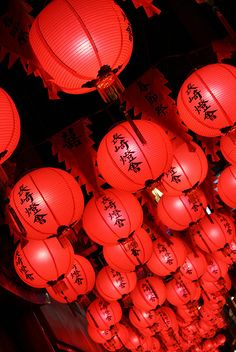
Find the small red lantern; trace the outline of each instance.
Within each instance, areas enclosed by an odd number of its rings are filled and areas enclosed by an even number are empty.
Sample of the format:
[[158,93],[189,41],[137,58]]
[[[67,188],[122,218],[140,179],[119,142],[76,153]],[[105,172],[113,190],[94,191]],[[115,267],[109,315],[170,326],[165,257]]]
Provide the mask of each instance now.
[[24,232],[27,238],[42,240],[56,233],[64,226],[69,226],[80,219],[84,208],[84,199],[79,185],[72,175],[65,171],[57,168],[46,167],[37,169],[25,175],[16,183],[11,191],[10,196],[9,211],[13,220],[21,232]]
[[130,294],[130,296],[135,307],[136,307],[141,310],[146,310],[148,311],[154,309],[159,305],[163,304],[166,298],[166,288],[162,280],[157,277],[149,277],[147,278],[139,279],[135,288]]
[[115,332],[110,340],[105,342],[103,345],[103,347],[109,351],[116,351],[122,348],[129,338],[129,331],[127,327],[125,325],[121,324],[116,324],[113,328],[112,330]]
[[145,187],[146,181],[154,180],[169,169],[173,156],[171,143],[168,137],[162,128],[155,123],[145,120],[134,120],[136,126],[147,143],[142,144],[128,122],[124,122],[117,125],[105,135],[99,146],[97,156],[98,167],[105,180],[113,187],[123,190],[134,192]]
[[229,265],[232,265],[232,263],[236,262],[236,243],[235,241],[231,241],[233,242],[228,243],[223,249],[214,253],[214,256],[222,261],[223,261]]
[[97,275],[96,282],[96,288],[98,292],[105,300],[109,301],[114,301],[122,298],[123,294],[127,294],[135,288],[137,280],[136,272],[131,272],[125,273],[117,271],[108,266],[106,266],[101,269]]
[[205,257],[200,251],[195,251],[197,252],[192,252],[188,253],[183,264],[180,268],[180,271],[183,276],[188,279],[194,281],[199,279],[204,273],[207,267],[207,263]]
[[190,281],[180,276],[177,278],[175,278],[170,281],[166,284],[166,292],[167,296],[166,297],[169,302],[173,305],[177,306],[181,305],[186,304],[190,301],[194,300],[197,290],[197,284]]
[[151,257],[147,263],[147,267],[155,274],[161,276],[166,276],[176,271],[183,263],[186,257],[187,253],[186,247],[184,243],[181,239],[174,237],[169,238],[170,243],[160,238],[156,239],[153,243],[153,253]]
[[162,328],[161,329],[162,331],[172,329],[172,332],[178,330],[178,324],[177,320],[176,315],[172,309],[168,307],[163,306],[156,310],[156,317],[157,323],[159,323],[160,324]]
[[222,201],[230,207],[235,208],[236,208],[236,165],[231,165],[227,167],[221,172],[221,173],[218,180],[218,193]]
[[220,149],[225,159],[231,164],[235,165],[236,163],[236,135],[235,131],[232,131],[232,132],[222,136],[220,140]]
[[226,339],[225,335],[221,334],[218,334],[215,338],[214,340],[217,346],[221,346],[225,344],[226,340]]
[[21,128],[19,115],[15,105],[12,99],[6,92],[6,91],[0,88],[0,164],[7,160],[12,154],[17,146],[20,136],[20,130]]
[[136,349],[140,346],[142,341],[141,336],[137,333],[133,329],[129,327],[128,330],[129,334],[129,338],[124,344],[124,346],[128,349],[132,351],[136,351]]
[[228,267],[226,263],[218,259],[212,255],[207,255],[206,260],[207,258],[207,267],[205,272],[202,277],[203,280],[206,281],[216,281],[220,279],[225,277],[228,271]]
[[199,185],[203,182],[207,174],[208,168],[208,164],[207,159],[203,151],[197,144],[192,142],[192,146],[196,151],[190,150],[188,143],[181,143],[173,152],[173,160],[170,168],[165,175],[161,178],[161,183],[168,194],[174,195],[181,194],[181,192],[188,190],[192,188],[198,184]]
[[92,340],[96,342],[97,343],[104,343],[108,340],[109,340],[114,336],[115,332],[113,329],[109,329],[103,330],[97,329],[94,327],[88,324],[87,328],[88,334]]
[[109,328],[113,325],[119,322],[122,316],[122,311],[121,307],[119,303],[115,301],[113,302],[108,302],[100,298],[96,298],[89,306],[87,309],[86,313],[86,317],[90,325],[98,329],[105,330]]
[[207,65],[193,72],[184,82],[179,92],[177,100],[177,106],[180,118],[186,125],[189,128],[196,133],[203,136],[210,137],[220,136],[223,128],[233,126],[236,121],[236,105],[233,92],[236,90],[236,68],[230,65],[218,63]]
[[205,215],[204,209],[207,205],[207,201],[204,193],[200,190],[194,192],[194,197],[187,195],[171,196],[173,195],[164,194],[160,199],[157,206],[157,218],[165,225],[171,229],[179,231],[183,230],[189,227],[189,225],[195,222]]
[[230,278],[228,274],[226,274],[223,279],[224,280],[212,281],[213,282],[204,280],[201,277],[201,285],[204,291],[205,291],[208,293],[214,293],[219,292],[223,294],[231,289],[232,283]]
[[113,246],[104,246],[103,250],[103,254],[105,259],[109,266],[118,271],[127,272],[134,271],[136,266],[142,264],[146,263],[150,258],[153,250],[153,244],[151,239],[149,235],[143,228],[139,228],[130,236],[125,240]]
[[156,321],[156,317],[155,312],[151,310],[149,311],[147,311],[141,310],[135,307],[132,307],[129,311],[129,318],[132,324],[138,329],[146,328],[147,327],[152,326]]
[[63,248],[57,238],[54,237],[46,240],[31,240],[22,248],[20,244],[18,246],[15,251],[14,258],[14,264],[16,272],[21,279],[23,281],[28,285],[37,288],[42,288],[47,287],[51,284],[55,283],[60,279],[61,279],[69,273],[72,268],[74,257],[74,252],[72,246],[68,240],[64,239]]
[[47,290],[50,296],[61,303],[66,303],[75,301],[77,299],[78,295],[82,295],[87,293],[93,289],[95,282],[95,273],[93,268],[89,261],[85,257],[78,255],[74,255],[74,262],[71,270],[69,274],[57,284],[47,288]]
[[83,226],[88,236],[94,241],[102,245],[115,245],[119,239],[125,238],[142,225],[143,219],[143,213],[141,205],[135,196],[128,192],[122,191],[113,188],[104,191],[102,196],[98,198],[93,197],[86,205],[83,215]]

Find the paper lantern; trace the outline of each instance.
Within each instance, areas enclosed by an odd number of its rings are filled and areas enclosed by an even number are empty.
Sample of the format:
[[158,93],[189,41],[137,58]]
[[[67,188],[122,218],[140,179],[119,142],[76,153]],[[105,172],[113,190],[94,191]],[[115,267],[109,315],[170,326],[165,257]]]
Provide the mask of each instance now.
[[[159,340],[158,342],[157,338],[153,337],[152,336],[149,343],[151,343],[151,351],[156,352],[161,350],[161,346]],[[147,346],[143,345],[142,347],[143,349]],[[145,351],[148,352],[148,350]],[[148,346],[147,347],[148,349]]]
[[207,281],[202,279],[204,278],[201,278],[201,285],[204,291],[205,291],[208,293],[214,293],[218,292],[222,294],[223,294],[231,289],[232,283],[230,278],[228,274],[226,274],[223,279],[224,280],[212,281]]
[[[72,94],[79,94],[88,92],[94,89],[94,83],[107,66],[118,74],[125,68],[131,56],[133,44],[132,31],[131,26],[126,16],[119,6],[114,1],[100,0],[91,0],[88,7],[87,0],[57,0],[50,3],[41,11],[34,21],[29,34],[29,40],[34,53],[38,61],[49,77],[62,91]],[[109,85],[112,76],[109,75],[104,84]]]
[[19,141],[21,128],[19,115],[15,104],[12,99],[4,89],[0,88],[0,165],[9,158],[17,147]]
[[139,279],[135,288],[130,294],[131,299],[135,307],[136,307],[141,310],[146,310],[148,311],[154,309],[159,305],[163,304],[166,298],[166,289],[164,284],[162,280],[157,277],[151,277],[147,278]]
[[103,254],[105,259],[109,266],[118,271],[127,272],[134,271],[136,266],[142,264],[146,263],[150,258],[153,250],[153,246],[151,238],[147,232],[143,228],[139,228],[130,236],[125,240],[112,246],[104,246],[103,250]]
[[60,243],[56,237],[44,240],[31,240],[22,248],[20,244],[16,248],[14,256],[14,265],[16,272],[21,279],[23,281],[28,285],[37,288],[42,288],[47,287],[61,279],[69,273],[72,268],[74,260],[74,252],[72,246],[68,240],[64,239],[63,246]]
[[231,165],[227,167],[221,172],[221,173],[219,177],[217,186],[218,190],[218,193],[221,199],[224,203],[230,207],[235,208],[236,208],[236,165]]
[[123,347],[126,342],[129,338],[129,331],[125,325],[121,324],[116,324],[113,328],[112,330],[116,331],[111,340],[107,341],[103,344],[103,348],[104,346],[106,350],[111,351],[116,351]]
[[76,300],[78,295],[82,295],[87,293],[93,289],[95,282],[95,273],[93,268],[89,261],[84,257],[79,255],[75,255],[73,265],[71,270],[69,274],[57,284],[51,287],[48,287],[47,290],[50,296],[61,303],[65,303],[72,302]]
[[180,268],[180,271],[183,276],[188,279],[192,281],[198,280],[204,273],[207,267],[207,263],[205,257],[200,251],[195,251],[197,252],[192,252],[188,253],[183,264]]
[[202,136],[211,137],[220,136],[223,128],[233,125],[236,121],[236,105],[233,92],[236,90],[236,68],[230,65],[218,63],[207,65],[193,72],[185,81],[181,87],[177,99],[177,107],[180,118],[185,124],[189,128],[194,132]]
[[151,311],[147,311],[141,310],[135,307],[132,307],[129,311],[129,318],[132,324],[138,329],[146,328],[147,327],[151,326],[154,324],[156,320],[156,316],[154,311],[150,310]]
[[106,266],[101,269],[97,275],[96,282],[96,288],[98,292],[105,300],[110,301],[114,301],[122,298],[123,294],[127,294],[135,288],[137,280],[136,272],[131,272],[125,273],[117,271],[108,266]]
[[173,150],[173,160],[170,169],[162,176],[161,183],[166,193],[174,195],[181,194],[181,192],[188,190],[197,185],[200,185],[204,180],[207,174],[208,168],[208,164],[207,159],[203,151],[197,144],[192,142],[192,147],[195,148],[195,151],[191,150],[187,143],[181,143],[177,148]]
[[214,252],[214,256],[222,261],[223,261],[229,265],[232,265],[232,263],[236,262],[236,242],[234,241],[233,241],[229,243],[223,249],[216,252]]
[[195,318],[199,318],[198,305],[190,305],[186,304],[188,305],[179,305],[176,307],[176,311],[179,317],[182,319],[180,324],[180,320],[179,322],[179,325],[181,325],[183,319],[183,321],[184,325],[185,323],[189,324],[192,321],[197,319]]
[[179,330],[178,329],[178,324],[177,320],[176,315],[172,309],[168,307],[162,306],[156,310],[156,317],[157,323],[159,323],[162,327],[162,331],[171,329],[175,331]]
[[176,271],[183,263],[187,255],[187,251],[184,243],[181,239],[174,237],[169,238],[170,243],[169,243],[161,238],[156,239],[153,243],[153,252],[151,257],[147,263],[147,267],[155,274],[161,276],[166,276]]
[[169,302],[170,303],[175,306],[186,304],[191,301],[194,300],[196,293],[197,289],[197,285],[189,280],[179,277],[173,279],[166,284],[166,297]]
[[93,341],[97,343],[105,343],[105,341],[109,340],[114,336],[115,332],[113,329],[109,329],[109,328],[105,330],[96,329],[96,328],[88,324],[87,328],[88,334]]
[[89,306],[87,309],[86,313],[86,317],[88,322],[91,326],[96,328],[98,329],[105,330],[109,328],[113,325],[119,322],[122,316],[122,311],[121,307],[119,303],[115,301],[113,302],[108,302],[103,299],[99,298],[96,298]]
[[151,351],[154,352],[159,351],[160,347],[160,344],[158,340],[157,339],[146,336],[141,336],[141,343],[140,348],[142,352],[147,352]]
[[9,210],[13,221],[18,227],[21,232],[25,232],[25,236],[30,239],[44,239],[52,235],[57,233],[62,226],[69,226],[80,219],[84,208],[84,199],[79,185],[71,174],[63,170],[56,168],[47,167],[45,168],[40,168],[30,172],[21,178],[14,186],[11,191],[10,196]]
[[207,200],[203,192],[199,190],[193,192],[195,192],[194,198],[188,195],[171,196],[173,195],[164,194],[159,201],[157,207],[157,219],[161,221],[165,225],[171,229],[179,231],[183,230],[189,227],[189,225],[197,221],[206,214],[204,210],[207,204]]
[[224,247],[226,244],[231,242],[235,236],[235,228],[233,220],[230,216],[224,213],[215,212],[211,214],[202,218],[198,223],[193,225],[189,230],[189,233],[193,238],[195,242],[198,246],[200,248],[204,251],[208,253],[214,252]]
[[217,346],[221,346],[225,344],[226,340],[226,339],[225,335],[221,334],[218,334],[215,338],[214,340]]
[[212,255],[207,255],[206,260],[207,258],[207,267],[205,272],[202,277],[203,280],[206,281],[216,281],[220,279],[222,277],[223,279],[226,275],[228,271],[228,267],[226,263],[218,259]]
[[128,349],[132,351],[136,350],[140,345],[141,347],[142,340],[140,335],[130,327],[128,329],[129,334],[129,338],[124,344],[124,346]]
[[231,164],[235,165],[236,163],[236,135],[235,131],[232,131],[232,133],[227,133],[229,134],[223,135],[220,139],[220,149],[225,159]]
[[171,144],[168,137],[162,128],[155,123],[144,120],[134,120],[135,125],[139,130],[146,142],[143,145],[128,122],[123,122],[117,125],[106,134],[100,143],[98,150],[97,157],[98,167],[105,180],[113,187],[131,192],[134,192],[145,187],[146,181],[154,180],[169,169],[173,157]]
[[102,245],[112,245],[117,244],[118,240],[128,237],[131,233],[141,226],[143,221],[143,213],[141,205],[135,196],[130,193],[114,189],[108,189],[103,192],[103,195],[98,198],[93,197],[86,205],[83,215],[83,226],[88,236],[94,241]]

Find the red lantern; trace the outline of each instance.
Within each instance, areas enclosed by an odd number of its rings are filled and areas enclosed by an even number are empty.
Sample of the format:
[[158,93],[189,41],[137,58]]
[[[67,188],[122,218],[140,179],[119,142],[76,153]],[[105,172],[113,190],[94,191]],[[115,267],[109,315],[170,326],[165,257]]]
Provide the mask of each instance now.
[[154,180],[169,169],[173,156],[171,143],[168,137],[162,128],[153,122],[144,120],[134,120],[135,124],[147,143],[142,144],[131,127],[128,122],[124,122],[117,125],[105,135],[99,146],[97,157],[98,167],[105,180],[113,187],[123,190],[134,192],[145,187],[146,181]]
[[72,302],[76,300],[78,295],[82,295],[87,293],[93,289],[95,282],[95,273],[93,268],[89,261],[85,257],[78,255],[74,255],[74,262],[71,270],[69,274],[57,284],[47,288],[49,295],[61,303],[65,303]]
[[141,310],[135,307],[132,307],[129,311],[129,318],[132,324],[138,329],[140,329],[152,326],[155,322],[156,320],[156,316],[154,311],[147,311]]
[[163,195],[159,201],[157,207],[157,218],[165,225],[171,229],[179,231],[183,230],[189,227],[189,225],[195,222],[205,215],[204,209],[207,205],[207,201],[203,192],[199,190],[195,192],[194,197],[187,195],[174,196],[166,194]]
[[180,118],[186,125],[189,128],[197,134],[208,137],[213,137],[221,135],[222,133],[221,129],[233,125],[236,120],[236,105],[233,92],[236,90],[236,69],[234,66],[218,63],[216,64],[211,64],[194,71],[184,82],[179,92],[177,100],[177,106]]
[[20,136],[20,131],[21,127],[20,124],[20,119],[15,105],[12,99],[6,92],[6,91],[0,88],[0,142],[0,165],[9,158],[17,146]]
[[116,324],[113,328],[113,329],[115,333],[111,339],[111,340],[105,342],[103,345],[108,351],[116,351],[123,347],[126,342],[128,341],[129,337],[129,331],[125,325],[120,324]]
[[160,345],[159,341],[157,339],[149,337],[150,336],[142,336],[140,340],[141,340],[141,348],[140,348],[142,352],[147,352],[151,351],[154,352],[159,351]]
[[235,131],[232,131],[232,133],[228,133],[228,134],[221,137],[220,142],[220,148],[223,155],[226,160],[231,164],[235,165],[236,163],[236,136]]
[[177,306],[181,305],[186,304],[190,301],[194,300],[197,290],[197,285],[189,280],[183,278],[182,279],[180,275],[178,278],[175,278],[170,281],[166,284],[166,292],[167,296],[166,297],[169,302],[173,305]]
[[188,190],[197,185],[201,184],[205,178],[207,174],[208,168],[208,163],[205,155],[203,151],[196,143],[191,143],[195,150],[196,151],[190,150],[189,146],[185,143],[181,143],[173,152],[174,155],[172,163],[170,168],[165,175],[161,178],[161,183],[163,186],[165,191],[172,195],[177,195],[184,191]]
[[20,243],[15,251],[14,258],[14,264],[16,272],[21,279],[28,285],[37,288],[42,288],[47,287],[51,284],[55,283],[64,276],[68,275],[72,267],[74,259],[74,252],[72,246],[68,240],[64,239],[63,248],[57,238],[54,237],[46,240],[30,240],[22,249]]
[[215,342],[217,346],[221,346],[225,344],[226,340],[226,339],[225,335],[221,334],[217,335],[215,338]]
[[88,324],[87,328],[88,334],[92,340],[96,342],[97,343],[105,343],[105,341],[109,340],[114,336],[115,332],[112,328],[112,330],[110,329],[103,330],[97,329],[94,327]]
[[108,302],[102,299],[98,298],[96,298],[89,306],[87,309],[86,316],[87,319],[89,324],[93,327],[97,328],[98,329],[105,330],[109,328],[113,325],[119,322],[122,316],[122,310],[120,304],[116,301],[108,303]]
[[229,207],[236,208],[236,165],[231,165],[227,167],[221,172],[221,173],[218,180],[218,193],[221,199],[225,204],[229,206]]
[[96,281],[96,288],[98,292],[105,300],[110,301],[114,301],[122,298],[122,295],[127,294],[135,288],[137,280],[136,272],[131,272],[125,273],[117,271],[108,266],[104,266],[100,271],[97,276]]
[[184,243],[181,239],[174,237],[169,237],[170,243],[167,242],[160,238],[159,238],[153,242],[153,253],[150,259],[147,263],[147,267],[155,274],[161,276],[166,276],[176,271],[183,263],[187,254],[187,251]]
[[124,343],[124,346],[132,351],[136,350],[140,345],[141,347],[141,336],[137,333],[131,328],[128,328],[129,335],[129,339]]
[[80,219],[84,206],[84,199],[79,185],[72,175],[63,170],[55,168],[48,167],[37,169],[23,176],[14,186],[10,194],[10,205],[9,209],[12,219],[18,227],[20,231],[26,232],[26,236],[30,239],[44,239],[54,234],[63,226],[69,226]]
[[[151,344],[151,351],[154,352],[160,351],[161,347],[160,342],[156,339],[158,338],[153,337],[152,336],[150,340]],[[142,346],[143,348],[146,346]],[[148,352],[147,350],[146,352]]]
[[223,249],[214,253],[214,256],[222,261],[230,265],[235,262],[236,262],[236,242],[234,241],[233,241],[229,243]]
[[[190,305],[186,304],[188,305],[178,305],[176,308],[176,310],[179,316],[183,319],[183,323],[185,324],[197,319],[199,317],[198,310],[198,305]],[[180,325],[181,325],[180,321],[179,324]]]
[[199,279],[204,273],[206,269],[207,265],[207,263],[205,257],[200,251],[195,251],[197,252],[192,252],[188,253],[183,264],[180,268],[180,271],[183,276],[188,279],[194,281]]
[[162,280],[157,277],[151,277],[147,278],[139,279],[135,288],[130,294],[131,298],[133,302],[134,306],[141,310],[146,310],[148,311],[154,309],[159,305],[163,304],[166,298],[166,289],[164,284]]
[[232,241],[235,236],[235,228],[234,223],[232,218],[226,214],[217,212],[215,212],[207,216],[203,217],[198,223],[191,227],[189,234],[193,237],[195,242],[200,248],[206,252],[210,253],[222,248],[228,243]]
[[226,263],[216,258],[212,255],[209,255],[206,257],[207,261],[207,267],[205,272],[202,277],[203,280],[206,281],[215,281],[219,280],[219,278],[223,277],[223,279],[226,275],[228,271],[228,267]]
[[203,350],[206,351],[211,351],[214,346],[213,342],[210,340],[205,340],[202,345]]
[[[133,43],[131,26],[124,13],[118,5],[112,1],[102,0],[91,0],[90,4],[85,0],[57,0],[47,5],[38,15],[35,20],[30,31],[29,38],[31,46],[36,57],[42,67],[46,72],[54,83],[63,91],[72,94],[79,94],[88,92],[94,89],[93,82],[100,77],[107,67],[120,73],[126,66],[130,58],[132,51]],[[109,85],[110,81],[114,77],[109,75],[104,84]]]
[[135,196],[130,193],[113,189],[108,189],[103,192],[103,195],[96,199],[93,197],[86,205],[83,215],[83,226],[88,236],[94,241],[102,245],[115,245],[119,239],[125,238],[142,225],[143,219],[143,213],[141,205]]
[[142,264],[146,263],[150,258],[153,250],[153,246],[152,241],[149,235],[143,228],[139,228],[130,236],[125,240],[113,246],[105,246],[103,249],[103,254],[106,261],[112,268],[119,271],[126,272],[134,271],[136,266]]
[[201,277],[201,285],[204,291],[205,291],[208,293],[213,293],[220,292],[223,294],[227,291],[229,291],[232,285],[231,279],[230,278],[228,274],[226,274],[223,279],[224,280],[212,281],[212,282],[204,280]]
[[163,307],[160,308],[156,310],[156,317],[157,323],[158,323],[162,326],[161,331],[172,329],[173,331],[177,331],[178,329],[178,324],[176,316],[174,312],[171,308],[163,306]]

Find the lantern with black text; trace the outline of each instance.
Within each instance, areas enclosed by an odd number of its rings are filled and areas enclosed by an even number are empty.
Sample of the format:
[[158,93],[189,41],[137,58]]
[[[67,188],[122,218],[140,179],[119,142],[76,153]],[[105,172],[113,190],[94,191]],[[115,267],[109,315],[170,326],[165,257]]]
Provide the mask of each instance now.
[[231,164],[235,165],[236,163],[236,134],[234,129],[233,128],[232,132],[228,133],[220,138],[220,149],[225,159]]
[[164,306],[162,306],[156,310],[156,317],[157,323],[159,323],[162,331],[172,329],[172,333],[173,332],[178,330],[178,324],[177,320],[176,315],[172,309],[168,307]]
[[184,277],[190,280],[194,281],[199,279],[204,273],[207,267],[207,263],[205,258],[203,254],[199,251],[194,251],[196,252],[192,252],[188,253],[183,264],[180,268],[180,271]]
[[109,340],[113,337],[115,333],[114,330],[110,329],[110,328],[103,330],[98,329],[93,326],[92,326],[88,324],[87,328],[88,334],[92,340],[96,342],[97,343],[104,343],[108,340]]
[[169,169],[173,157],[171,144],[168,137],[162,128],[155,123],[144,120],[133,120],[145,140],[143,145],[127,121],[117,125],[106,134],[100,143],[97,155],[98,169],[106,181],[113,187],[123,190],[134,192],[145,187],[146,181],[154,180]]
[[176,306],[186,304],[191,301],[195,299],[195,297],[197,290],[197,285],[189,280],[185,279],[180,276],[173,279],[166,284],[166,288],[167,300],[172,304]]
[[217,292],[223,295],[224,294],[231,289],[232,283],[232,282],[227,272],[225,276],[224,274],[224,278],[221,278],[217,281],[208,281],[201,278],[201,285],[204,291],[211,293],[217,293]]
[[206,271],[205,272],[202,277],[203,280],[206,281],[216,281],[220,279],[225,277],[228,271],[228,267],[227,264],[219,259],[218,259],[212,255],[206,255],[207,265]]
[[135,307],[131,307],[129,311],[129,318],[131,322],[136,328],[140,329],[151,326],[156,322],[156,318],[155,311],[149,310],[151,311],[147,311],[141,310]]
[[129,338],[129,331],[127,327],[124,325],[119,323],[114,326],[113,325],[112,331],[114,332],[112,338],[108,341],[104,342],[103,347],[105,347],[106,350],[111,351],[116,351],[123,347],[126,342]]
[[219,177],[217,186],[218,190],[218,193],[221,199],[224,203],[230,207],[235,208],[236,208],[236,165],[231,165],[227,167],[221,172],[221,173]]

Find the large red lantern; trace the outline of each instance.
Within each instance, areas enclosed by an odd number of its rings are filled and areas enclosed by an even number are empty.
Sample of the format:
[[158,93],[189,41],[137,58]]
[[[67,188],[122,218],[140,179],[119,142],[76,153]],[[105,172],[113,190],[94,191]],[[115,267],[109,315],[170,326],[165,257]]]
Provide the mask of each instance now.
[[231,165],[227,167],[221,172],[221,173],[218,180],[218,193],[222,201],[230,207],[235,208],[236,208],[236,165]]
[[123,190],[134,192],[145,187],[146,181],[154,180],[169,169],[173,157],[171,144],[169,138],[161,127],[151,121],[141,120],[134,120],[135,125],[139,130],[145,140],[145,145],[141,142],[128,122],[124,122],[117,125],[105,135],[99,146],[97,156],[98,167],[105,180],[113,187]]
[[157,324],[159,323],[162,331],[172,329],[173,331],[177,331],[178,329],[178,324],[177,320],[176,315],[172,309],[168,307],[162,306],[156,310],[156,316]]
[[68,240],[64,239],[63,247],[56,237],[44,240],[31,240],[22,248],[20,244],[18,246],[15,251],[14,258],[14,264],[16,272],[21,279],[28,285],[37,288],[42,288],[47,287],[51,284],[54,284],[68,274],[72,268],[74,260],[74,252],[72,246]]
[[[57,0],[50,3],[40,12],[33,23],[29,36],[30,44],[37,59],[52,81],[63,91],[72,94],[78,94],[85,93],[92,90],[98,78],[97,86],[104,85],[109,86],[114,79],[113,75],[107,75],[107,69],[119,73],[125,68],[131,56],[133,44],[132,31],[130,24],[121,8],[114,1],[100,0],[91,0],[88,7],[87,0]],[[104,81],[100,82],[99,78],[108,78]]]
[[230,216],[224,213],[216,212],[202,218],[198,223],[193,225],[189,230],[189,234],[193,237],[196,244],[203,250],[208,253],[214,252],[224,247],[228,243],[229,243],[234,239],[235,235],[235,228],[233,220]]
[[135,330],[130,327],[128,329],[129,334],[129,338],[124,344],[124,346],[128,349],[132,351],[134,351],[140,346],[142,342],[141,335],[136,332]]
[[109,329],[109,328],[105,330],[96,329],[95,327],[88,324],[87,328],[88,334],[92,340],[96,342],[97,343],[104,343],[108,340],[109,340],[113,337],[115,333],[114,329]]
[[156,321],[156,317],[155,312],[151,310],[149,311],[147,311],[141,310],[135,307],[132,307],[129,311],[129,318],[131,322],[136,328],[140,329],[148,327],[153,325]]
[[19,115],[15,105],[12,99],[6,92],[6,91],[0,88],[0,164],[1,164],[10,157],[13,152],[17,146],[20,136],[20,130],[21,128]]
[[216,64],[211,64],[194,71],[184,82],[179,92],[177,100],[177,106],[180,118],[186,125],[189,128],[197,134],[208,137],[214,137],[222,134],[222,129],[229,126],[233,126],[236,120],[236,105],[233,92],[236,90],[236,69],[234,66],[218,63]]
[[180,271],[183,276],[188,279],[194,281],[199,279],[204,273],[206,269],[207,265],[207,263],[204,255],[199,251],[194,251],[196,252],[192,252],[188,253],[183,264],[180,268]]
[[71,270],[69,274],[63,279],[59,283],[47,288],[47,290],[50,296],[61,303],[65,303],[72,302],[76,300],[78,295],[82,295],[87,293],[93,289],[95,282],[95,273],[93,268],[90,262],[84,257],[79,255],[75,255],[73,265]]
[[114,301],[122,298],[123,294],[127,294],[135,288],[137,280],[136,272],[129,272],[125,273],[117,271],[108,266],[106,266],[101,269],[97,275],[96,282],[96,288],[98,292],[105,300],[110,301]]
[[192,143],[192,147],[196,150],[190,150],[188,143],[181,143],[173,152],[173,160],[170,169],[164,175],[161,180],[161,184],[163,185],[165,191],[172,195],[181,194],[181,192],[188,190],[197,185],[200,185],[206,177],[208,169],[208,163],[205,155],[203,151],[196,143]]
[[88,236],[94,241],[102,245],[115,245],[119,239],[125,238],[142,225],[143,219],[143,213],[141,205],[135,196],[128,192],[122,191],[113,188],[104,191],[102,196],[97,198],[93,197],[86,205],[83,215],[83,226]]
[[181,239],[174,237],[169,238],[170,243],[169,243],[161,238],[157,238],[153,243],[153,253],[151,257],[147,263],[147,267],[155,274],[161,276],[166,276],[176,271],[183,263],[186,257],[187,253],[186,247],[184,243]]
[[164,194],[159,201],[157,207],[157,218],[165,225],[171,229],[179,231],[183,230],[189,227],[189,225],[197,221],[206,214],[205,213],[204,209],[208,203],[204,194],[201,190],[196,190],[198,191],[194,191],[194,197],[190,195],[183,195],[175,196]]
[[135,270],[135,266],[146,263],[150,258],[153,250],[153,246],[152,241],[149,235],[143,228],[139,228],[130,236],[125,240],[112,246],[105,246],[103,249],[103,254],[105,259],[109,266],[116,270],[124,272],[129,272]]
[[235,165],[236,163],[236,135],[235,131],[232,131],[232,133],[228,133],[227,135],[223,135],[220,140],[220,149],[225,159],[231,164]]
[[194,300],[197,290],[197,284],[190,281],[180,276],[178,277],[173,279],[166,284],[166,288],[167,300],[173,305],[177,306],[182,305]]
[[30,239],[44,239],[54,234],[57,234],[62,226],[69,226],[80,219],[84,208],[84,199],[79,185],[72,175],[65,171],[57,168],[46,167],[37,169],[25,175],[16,183],[11,191],[9,209],[12,219],[20,230]]
[[145,310],[149,311],[156,308],[158,305],[162,305],[164,302],[166,298],[166,288],[162,280],[157,277],[149,277],[147,278],[139,279],[135,288],[130,294],[130,296],[135,307],[136,307],[141,310]]
[[205,272],[202,277],[203,280],[206,281],[216,281],[220,279],[225,277],[228,271],[228,265],[224,262],[218,259],[212,255],[207,255],[206,260],[207,258],[207,267]]
[[108,302],[103,299],[99,298],[96,298],[89,306],[87,309],[86,313],[86,317],[90,325],[98,329],[105,330],[109,328],[113,325],[119,322],[122,316],[122,311],[121,307],[119,303],[115,301],[113,302]]

